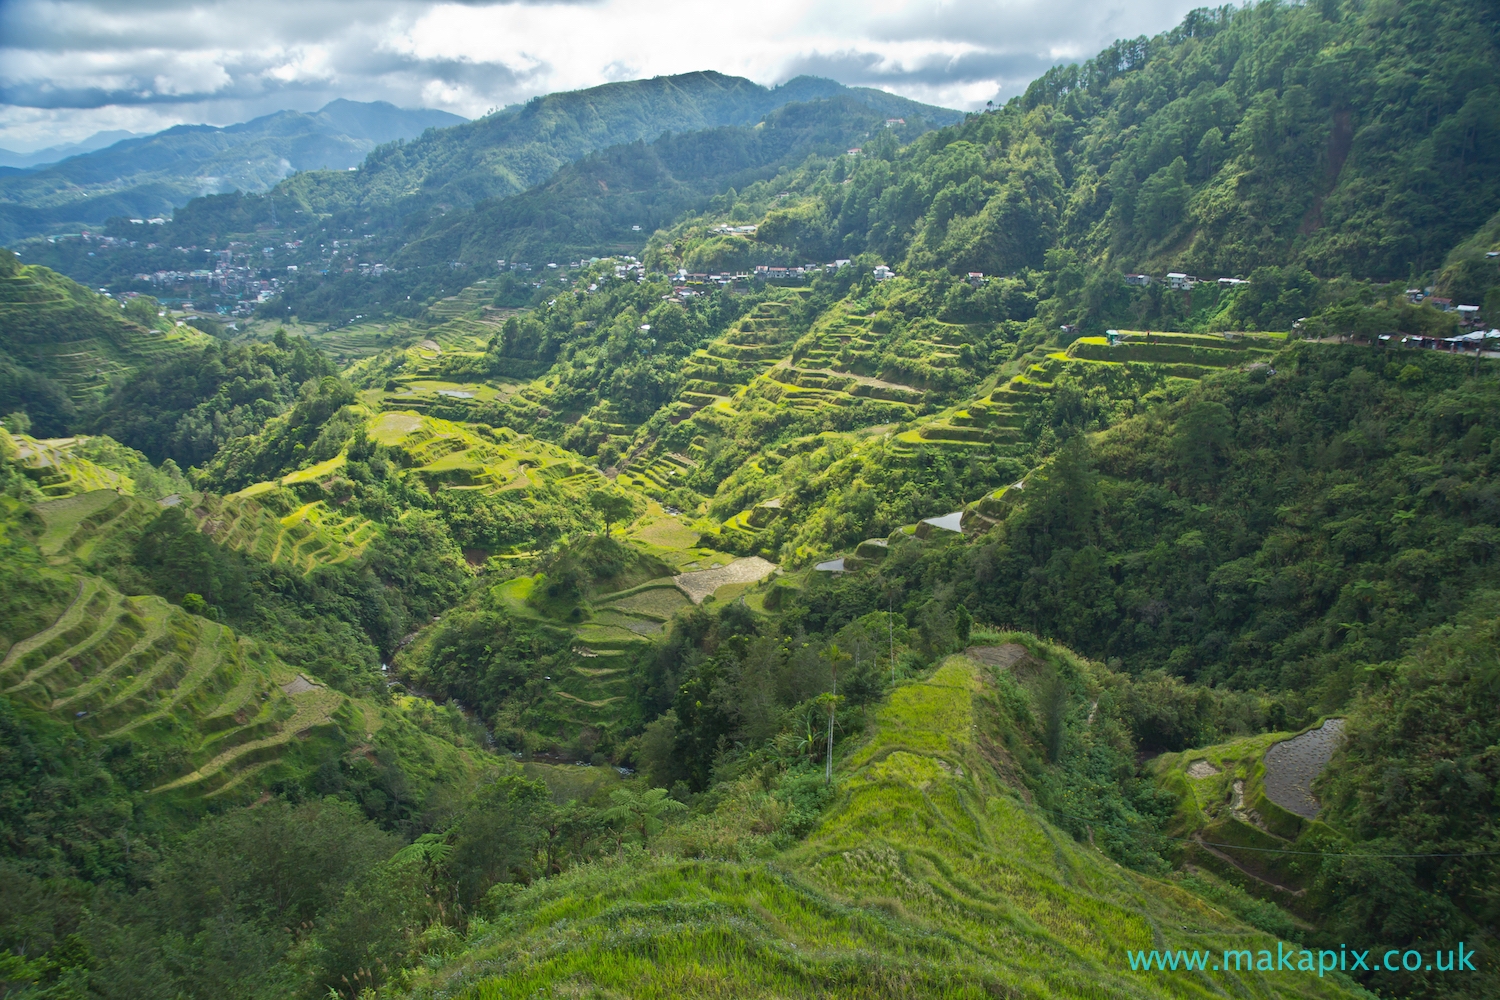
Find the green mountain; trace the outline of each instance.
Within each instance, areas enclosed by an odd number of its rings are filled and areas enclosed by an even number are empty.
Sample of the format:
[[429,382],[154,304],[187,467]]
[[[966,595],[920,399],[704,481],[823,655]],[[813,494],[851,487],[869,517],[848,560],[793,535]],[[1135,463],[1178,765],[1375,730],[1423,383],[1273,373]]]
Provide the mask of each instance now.
[[691,132],[731,125],[752,125],[784,104],[844,96],[882,118],[919,117],[933,124],[949,124],[961,115],[867,88],[847,88],[831,80],[801,76],[775,88],[764,88],[748,80],[711,71],[608,84],[586,90],[542,96],[455,128],[440,130],[410,143],[385,147],[372,154],[354,175],[316,171],[287,180],[277,192],[315,213],[327,214],[363,230],[415,214],[424,219],[486,199],[516,194],[546,180],[561,167],[587,153],[627,143],[655,140],[665,133]]
[[[1342,275],[1400,281],[1441,266],[1447,253],[1500,208],[1492,132],[1500,117],[1488,71],[1500,44],[1490,12],[1468,3],[1407,10],[1388,19],[1329,3],[1306,8],[1267,6],[1252,18],[1225,10],[1193,12],[1177,29],[1151,39],[1121,42],[1084,64],[1053,69],[1005,107],[913,144],[778,181],[766,191],[788,192],[801,204],[785,242],[813,259],[870,251],[913,268],[1000,274],[1047,267],[1047,250],[1069,251],[1101,271],[1085,282],[1090,318],[1124,307],[1123,271],[1248,277],[1260,266],[1300,266],[1327,278]],[[1392,97],[1391,81],[1404,75],[1423,80],[1429,97]],[[1308,312],[1297,313],[1236,318],[1285,325]]]
[[[827,156],[878,131],[908,139],[958,115],[879,92],[800,78],[771,91],[738,79],[700,73],[552,96],[456,130],[438,130],[413,143],[379,152],[360,172],[303,172],[263,196],[230,194],[195,199],[148,233],[124,219],[112,219],[105,239],[63,238],[25,242],[25,256],[101,287],[166,296],[163,285],[139,281],[138,276],[165,272],[175,294],[248,308],[261,289],[245,287],[245,279],[276,279],[285,285],[277,316],[293,310],[304,319],[333,324],[358,315],[417,315],[429,302],[495,268],[498,259],[545,263],[604,252],[639,251],[651,233],[733,185],[743,186],[814,153]],[[219,264],[226,253],[239,272],[228,296],[189,277],[187,264]],[[218,248],[221,257],[185,260],[181,248]],[[596,150],[595,142],[609,148],[575,164],[570,161]]]
[[[708,208],[711,198],[727,189],[748,186],[812,155],[827,157],[843,154],[849,145],[884,127],[884,111],[874,110],[853,97],[841,94],[825,100],[784,105],[751,127],[735,126],[663,136],[654,142],[613,146],[563,167],[542,184],[512,197],[488,199],[469,211],[445,214],[392,259],[397,268],[460,260],[477,266],[498,259],[540,262],[642,250],[649,235],[690,211]],[[900,131],[903,136],[919,135],[921,128],[908,125]]]
[[377,145],[416,137],[427,129],[449,127],[464,120],[458,116],[430,109],[403,110],[384,102],[362,103],[337,99],[311,115],[287,110],[228,127],[181,125],[149,136],[130,138],[23,173],[0,177],[0,239],[10,242],[29,236],[91,226],[100,228],[110,217],[147,218],[165,216],[194,197],[217,191],[264,191],[295,170],[352,169]]
[[[1496,994],[1496,475],[1500,421],[1493,354],[1463,336],[1500,306],[1500,210],[1487,162],[1495,17],[1488,7],[1320,3],[1194,12],[1177,29],[1050,73],[1014,103],[937,129],[844,92],[793,101],[720,76],[601,89],[596,129],[580,94],[536,101],[573,149],[521,191],[504,157],[540,142],[523,108],[379,152],[358,173],[297,175],[270,195],[195,200],[162,229],[185,249],[130,247],[125,239],[26,244],[6,310],[15,404],[0,449],[0,989],[23,996],[1177,996],[1487,997]],[[33,261],[120,275],[205,251],[276,284],[246,328],[196,335],[144,295],[119,306]],[[626,109],[659,92],[670,115],[755,114],[743,122],[628,137]],[[380,193],[403,149],[434,190]],[[445,175],[444,141],[510,136]]]

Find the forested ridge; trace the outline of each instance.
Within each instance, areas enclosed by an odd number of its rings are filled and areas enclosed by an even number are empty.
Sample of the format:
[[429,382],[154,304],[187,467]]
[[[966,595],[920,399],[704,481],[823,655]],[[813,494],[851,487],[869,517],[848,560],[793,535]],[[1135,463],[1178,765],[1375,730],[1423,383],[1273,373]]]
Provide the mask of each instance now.
[[[1050,71],[1013,102],[945,124],[911,104],[802,77],[772,92],[712,73],[556,95],[374,153],[360,172],[294,174],[271,194],[195,200],[161,230],[180,250],[107,243],[26,243],[0,263],[0,992],[8,997],[871,996],[1489,996],[1495,993],[1496,724],[1500,413],[1494,353],[1453,338],[1500,313],[1497,16],[1485,3],[1329,3],[1195,10],[1177,28]],[[1475,952],[1476,971],[1136,974],[1125,949],[1277,949],[1372,947]],[[302,260],[246,318],[185,309],[167,287],[122,277],[160,251],[187,260],[264,245],[262,270]]]

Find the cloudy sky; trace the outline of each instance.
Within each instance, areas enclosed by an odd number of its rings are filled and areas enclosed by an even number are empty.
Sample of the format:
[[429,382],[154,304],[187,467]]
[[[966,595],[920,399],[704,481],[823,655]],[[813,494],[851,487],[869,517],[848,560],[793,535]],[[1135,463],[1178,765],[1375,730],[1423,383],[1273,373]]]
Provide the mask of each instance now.
[[420,2],[392,0],[0,0],[0,146],[25,152],[116,128],[145,133],[180,123],[230,124],[286,107],[308,112],[337,97],[444,109],[470,118],[541,93],[709,68],[769,85],[805,72],[882,89],[946,107],[969,109],[1015,94],[1049,65],[1086,58],[1115,39],[1166,30],[1197,4],[1183,0],[842,0],[599,0],[575,2]]

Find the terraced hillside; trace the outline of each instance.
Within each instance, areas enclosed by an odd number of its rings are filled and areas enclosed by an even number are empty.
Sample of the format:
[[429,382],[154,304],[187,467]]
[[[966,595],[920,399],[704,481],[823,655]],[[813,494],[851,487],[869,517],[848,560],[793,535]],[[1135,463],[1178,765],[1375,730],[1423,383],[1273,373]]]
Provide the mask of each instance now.
[[61,385],[76,405],[103,391],[112,377],[158,362],[176,352],[210,343],[212,338],[190,326],[177,326],[167,332],[146,329],[124,318],[120,305],[42,266],[22,265],[12,253],[0,251],[0,350],[32,371]]
[[134,485],[129,477],[99,465],[74,453],[72,446],[77,439],[38,439],[25,435],[17,435],[13,437],[16,447],[16,460],[36,482],[41,492],[50,497],[61,498],[98,490],[134,491]]
[[[545,681],[548,700],[525,714],[524,722],[550,734],[560,725],[570,734],[587,728],[617,730],[637,707],[630,685],[638,680],[635,661],[651,652],[653,641],[663,638],[674,616],[711,598],[724,603],[738,598],[752,584],[775,572],[774,565],[759,559],[743,559],[699,545],[700,533],[653,502],[628,529],[618,551],[623,567],[609,578],[580,577],[578,595],[551,597],[548,582],[573,564],[570,549],[587,549],[602,542],[599,538],[577,540],[537,573],[515,577],[491,588],[492,601],[509,616],[544,626],[553,635],[564,636],[572,656]],[[424,644],[443,641],[440,633],[426,631],[411,650],[419,660],[427,655]]]
[[[953,656],[926,680],[897,688],[876,715],[870,736],[840,762],[833,805],[802,844],[778,851],[776,831],[788,822],[792,780],[743,779],[727,789],[717,810],[658,839],[656,850],[582,867],[512,896],[496,921],[477,930],[459,956],[415,976],[408,995],[494,998],[550,992],[644,996],[884,996],[1171,997],[1220,996],[1334,997],[1363,995],[1344,978],[1215,970],[1224,949],[1276,950],[1277,943],[1173,886],[1127,870],[1052,827],[1013,780],[1007,747],[1017,738],[996,713],[997,689],[1017,691],[999,669]],[[1203,972],[1131,972],[1126,949],[1188,950],[1212,955]]]
[[359,555],[376,536],[378,529],[374,522],[357,514],[340,512],[324,500],[302,503],[291,494],[286,513],[275,510],[259,500],[277,485],[266,482],[226,498],[204,493],[191,510],[201,529],[221,545],[249,554],[262,561],[286,566],[304,574],[319,566],[334,564]]
[[403,754],[425,758],[427,781],[469,773],[484,765],[453,746],[417,733],[398,708],[346,696],[293,670],[261,644],[155,596],[126,596],[102,578],[78,571],[98,546],[159,510],[155,504],[107,489],[34,505],[44,529],[36,537],[37,550],[66,584],[70,595],[39,630],[16,639],[0,660],[0,696],[73,726],[81,734],[112,745],[125,740],[149,753],[156,769],[144,789],[166,801],[250,799],[277,782],[299,781],[319,763],[359,747],[371,752],[389,742],[381,733],[389,726]]
[[[496,429],[424,416],[414,411],[389,411],[374,417],[368,426],[371,440],[403,450],[419,476],[430,484],[491,492],[510,489],[527,489],[549,484],[584,484],[601,481],[598,472],[583,464],[579,457],[555,445],[504,428]],[[311,469],[297,475],[312,474]]]
[[142,526],[160,510],[159,506],[124,492],[111,489],[100,489],[48,501],[36,508],[46,526],[36,545],[48,559],[57,565],[86,564],[101,544],[119,534]]
[[[760,302],[725,333],[691,355],[681,371],[686,381],[676,400],[666,408],[671,421],[697,430],[685,451],[674,450],[650,439],[639,442],[621,475],[625,481],[658,498],[677,485],[672,479],[686,475],[704,454],[712,438],[738,434],[740,428],[757,423],[774,426],[788,413],[791,420],[816,421],[828,413],[836,423],[853,428],[912,418],[928,394],[923,389],[882,379],[877,353],[891,346],[868,333],[870,317],[848,316],[838,309],[811,334],[798,338],[787,322],[793,299],[807,292],[803,289],[781,289],[782,300]],[[635,428],[621,427],[615,433],[628,433]]]
[[[1036,438],[1044,405],[1061,378],[1090,383],[1088,365],[1112,366],[1102,374],[1138,375],[1132,382],[1171,389],[1174,381],[1191,382],[1218,370],[1266,363],[1286,343],[1285,335],[1269,334],[1205,335],[1119,331],[1115,344],[1105,337],[1082,337],[1072,343],[1065,351],[1051,351],[1028,363],[1024,369],[978,399],[900,434],[896,439],[907,448],[934,446],[963,449],[977,445],[1027,445]],[[1139,395],[1141,402],[1150,402],[1148,392]]]
[[[1004,497],[1046,453],[1038,451],[1056,423],[1081,418],[1103,428],[1179,396],[1205,375],[1230,369],[1265,367],[1286,340],[1274,334],[1213,335],[1151,334],[1151,343],[1127,330],[1112,347],[1107,338],[1082,338],[1063,350],[1038,348],[1000,367],[981,386],[977,398],[905,422],[905,426],[878,425],[844,433],[827,432],[763,448],[727,477],[712,504],[724,519],[716,530],[722,544],[736,552],[772,554],[814,517],[837,518],[849,516],[825,505],[840,483],[919,478],[938,461],[952,468],[984,462],[1000,472],[1010,469],[999,488],[987,487],[953,497],[944,509],[920,508],[906,525],[885,523],[869,542],[875,546],[899,528],[909,533],[921,527],[919,519],[961,512],[964,531],[976,531],[992,524],[1004,506]],[[793,562],[812,563],[842,552],[846,569],[857,568],[862,558],[880,557],[874,548],[855,553],[860,537],[843,528],[843,544],[832,548],[803,544],[794,549]],[[736,512],[724,507],[741,496],[748,502]]]
[[[98,739],[132,738],[159,747],[164,757],[154,790],[194,797],[220,795],[242,788],[256,775],[298,758],[310,741],[341,731],[364,732],[379,719],[365,717],[367,709],[324,687],[306,681],[258,645],[209,620],[189,614],[156,596],[126,597],[98,577],[75,577],[74,599],[50,626],[15,643],[0,663],[0,691],[11,700],[74,722],[80,731]],[[42,504],[35,508],[47,527],[41,549],[62,566],[85,555],[99,530],[134,505],[106,490]]]
[[[1163,755],[1151,764],[1157,782],[1180,801],[1170,831],[1184,840],[1183,860],[1204,868],[1251,893],[1296,910],[1308,878],[1305,864],[1298,864],[1299,851],[1318,853],[1345,842],[1345,835],[1317,819],[1318,803],[1310,789],[1338,744],[1343,719],[1327,719],[1299,733],[1269,733],[1221,744]],[[1298,752],[1310,745],[1313,751],[1309,760]]]

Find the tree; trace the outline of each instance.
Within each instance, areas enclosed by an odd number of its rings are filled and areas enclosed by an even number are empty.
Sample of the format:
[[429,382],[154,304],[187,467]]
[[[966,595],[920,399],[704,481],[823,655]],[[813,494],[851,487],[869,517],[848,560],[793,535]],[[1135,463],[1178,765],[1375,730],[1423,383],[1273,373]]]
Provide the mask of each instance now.
[[1214,127],[1207,130],[1199,142],[1195,156],[1198,166],[1198,176],[1205,180],[1212,176],[1215,170],[1222,162],[1224,158],[1225,143],[1220,128]]
[[459,891],[460,902],[467,906],[474,906],[494,884],[510,880],[513,873],[529,879],[529,868],[545,838],[544,819],[550,807],[550,796],[544,782],[530,780],[519,774],[510,774],[499,778],[476,794],[468,810],[455,829],[453,849],[447,865]]
[[837,695],[837,671],[839,662],[851,658],[835,643],[831,643],[822,653],[823,657],[829,661],[832,673],[832,690],[818,697],[818,703],[827,707],[829,715],[825,783],[831,783],[832,772],[833,739],[836,708],[843,699]]
[[623,522],[633,511],[633,504],[629,497],[616,489],[608,488],[597,488],[589,492],[588,503],[601,516],[605,523],[605,534],[608,538],[614,522]]
[[1141,186],[1134,217],[1136,229],[1150,242],[1166,236],[1178,223],[1184,214],[1191,190],[1186,181],[1186,164],[1182,157],[1178,157],[1169,164],[1152,174]]
[[611,800],[616,804],[601,815],[608,822],[622,822],[640,832],[643,847],[648,846],[649,836],[661,830],[664,825],[664,816],[668,813],[686,811],[686,805],[670,797],[666,788],[654,788],[640,794],[631,789],[621,788],[611,793]]

